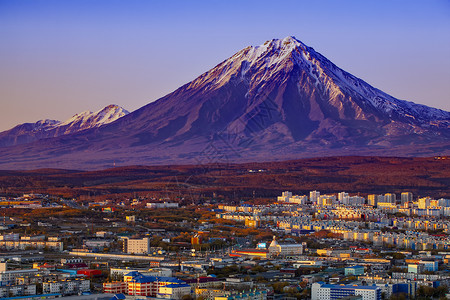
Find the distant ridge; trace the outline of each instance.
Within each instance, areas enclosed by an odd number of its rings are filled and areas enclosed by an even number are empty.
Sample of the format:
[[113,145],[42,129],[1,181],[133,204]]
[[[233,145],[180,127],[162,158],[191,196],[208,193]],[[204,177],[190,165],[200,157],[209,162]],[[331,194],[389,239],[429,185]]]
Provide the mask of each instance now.
[[49,167],[75,169],[100,169],[118,165],[206,164],[220,162],[275,161],[308,157],[347,155],[420,156],[450,155],[450,112],[394,98],[339,68],[323,56],[293,37],[267,41],[261,46],[245,48],[207,72],[171,93],[109,124],[66,135],[2,149],[0,160],[0,169],[25,169]]
[[41,120],[34,123],[26,123],[18,125],[11,129],[0,133],[0,147],[4,147],[9,146],[23,144],[46,138],[49,138],[74,133],[84,130],[101,126],[112,122],[128,114],[129,112],[121,107],[116,105],[109,105],[104,108],[96,112],[86,111],[75,115],[69,119],[63,122],[55,120]]

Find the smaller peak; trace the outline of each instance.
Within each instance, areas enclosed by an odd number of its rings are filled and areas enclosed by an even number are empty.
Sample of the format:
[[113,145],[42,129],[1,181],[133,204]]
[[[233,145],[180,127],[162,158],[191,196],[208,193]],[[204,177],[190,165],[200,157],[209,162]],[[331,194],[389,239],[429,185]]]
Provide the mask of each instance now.
[[104,109],[109,109],[107,110],[112,109],[120,109],[122,108],[118,105],[114,104],[109,104],[111,105],[107,105]]
[[109,104],[111,105],[107,105],[105,108],[105,109],[109,109],[120,108],[118,105],[114,104]]
[[114,104],[110,104],[105,107],[98,112],[97,113],[104,111],[117,111],[125,113],[123,114],[128,114],[129,112],[122,107],[118,105]]

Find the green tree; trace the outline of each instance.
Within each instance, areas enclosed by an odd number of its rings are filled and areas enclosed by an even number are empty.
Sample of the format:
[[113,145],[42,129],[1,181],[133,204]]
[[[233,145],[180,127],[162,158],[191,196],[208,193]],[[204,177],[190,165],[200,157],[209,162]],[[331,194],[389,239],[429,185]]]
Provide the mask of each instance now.
[[396,294],[392,294],[389,298],[389,300],[407,300],[409,299],[408,294],[404,293],[394,293]]

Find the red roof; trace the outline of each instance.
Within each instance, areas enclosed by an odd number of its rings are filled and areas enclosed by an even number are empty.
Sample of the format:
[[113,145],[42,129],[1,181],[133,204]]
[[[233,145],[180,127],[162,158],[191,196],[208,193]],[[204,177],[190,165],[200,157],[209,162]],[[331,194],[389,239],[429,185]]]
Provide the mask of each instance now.
[[96,276],[98,276],[102,274],[102,272],[101,270],[91,269],[82,269],[77,271],[77,274],[81,274],[89,277]]

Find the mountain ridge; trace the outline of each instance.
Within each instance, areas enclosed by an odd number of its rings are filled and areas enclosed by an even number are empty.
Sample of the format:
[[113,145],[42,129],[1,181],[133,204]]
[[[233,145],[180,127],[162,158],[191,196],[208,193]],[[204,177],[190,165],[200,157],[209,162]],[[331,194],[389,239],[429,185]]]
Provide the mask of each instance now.
[[117,165],[135,164],[174,164],[185,163],[196,164],[220,160],[233,162],[282,160],[316,156],[351,155],[372,155],[419,156],[448,155],[450,140],[450,113],[445,111],[397,99],[371,86],[362,80],[339,68],[316,51],[292,37],[268,41],[260,46],[244,48],[229,58],[173,92],[107,125],[48,140],[43,143],[35,142],[27,145],[27,149],[16,147],[9,148],[0,159],[0,167],[59,167],[76,168],[77,164],[88,169],[95,169],[111,166],[114,161]]
[[57,137],[63,135],[70,134],[89,129],[99,127],[112,122],[130,113],[128,111],[117,105],[111,104],[96,112],[86,111],[76,114],[65,121],[51,120],[50,119],[40,120],[34,123],[24,123],[17,125],[10,129],[2,132],[0,132],[0,147],[4,147],[24,144],[47,138]]

